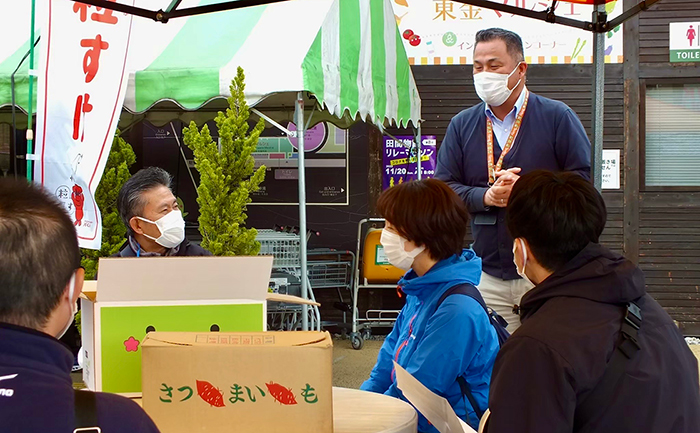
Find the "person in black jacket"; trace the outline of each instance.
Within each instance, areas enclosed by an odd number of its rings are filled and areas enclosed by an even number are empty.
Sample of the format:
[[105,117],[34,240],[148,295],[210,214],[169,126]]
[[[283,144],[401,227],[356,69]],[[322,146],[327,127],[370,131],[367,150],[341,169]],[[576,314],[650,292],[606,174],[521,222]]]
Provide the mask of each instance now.
[[630,261],[599,244],[599,238],[606,224],[606,208],[602,197],[589,182],[575,174],[535,171],[521,177],[514,187],[507,210],[507,226],[514,239],[514,260],[519,274],[536,286],[523,297],[519,310],[522,325],[504,344],[495,363],[490,390],[490,417],[482,419],[482,431],[493,433],[545,432],[550,433],[588,432],[615,433],[700,433],[700,390],[697,361],[670,317],[646,291],[643,272]]
[[69,350],[57,340],[69,327],[77,310],[77,300],[83,285],[84,271],[80,266],[80,252],[74,225],[62,206],[44,190],[23,180],[0,179],[0,430],[4,433],[44,432],[69,433],[84,425],[77,425],[75,400],[85,396],[94,400],[94,411],[77,410],[77,415],[92,414],[103,433],[157,433],[158,429],[144,411],[135,403],[124,397],[102,393],[74,392],[70,375],[73,357]]
[[210,256],[210,252],[192,243],[185,238],[185,223],[178,205],[177,200],[170,189],[171,177],[165,170],[157,167],[148,167],[137,172],[124,184],[119,192],[117,200],[117,206],[120,217],[127,228],[127,240],[115,257],[179,256]]

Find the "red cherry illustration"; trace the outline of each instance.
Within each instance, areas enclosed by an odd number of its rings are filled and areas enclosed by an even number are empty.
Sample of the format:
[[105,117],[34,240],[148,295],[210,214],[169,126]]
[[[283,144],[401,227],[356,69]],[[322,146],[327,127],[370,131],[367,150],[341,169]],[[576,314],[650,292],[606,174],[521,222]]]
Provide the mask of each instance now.
[[416,35],[413,35],[409,40],[410,45],[413,46],[417,46],[421,43],[421,39],[420,36]]
[[412,30],[408,29],[403,32],[403,38],[408,40],[409,39],[414,35],[414,32]]

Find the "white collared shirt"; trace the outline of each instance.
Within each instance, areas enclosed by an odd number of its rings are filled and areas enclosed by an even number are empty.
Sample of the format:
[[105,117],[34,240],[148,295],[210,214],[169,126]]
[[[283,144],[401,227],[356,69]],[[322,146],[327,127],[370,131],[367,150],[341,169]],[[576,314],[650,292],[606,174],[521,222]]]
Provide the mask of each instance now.
[[498,146],[502,149],[506,142],[516,121],[518,113],[524,103],[525,97],[527,91],[526,87],[524,87],[511,112],[505,116],[503,122],[494,115],[490,107],[486,103],[485,110],[486,114],[492,122],[494,132]]

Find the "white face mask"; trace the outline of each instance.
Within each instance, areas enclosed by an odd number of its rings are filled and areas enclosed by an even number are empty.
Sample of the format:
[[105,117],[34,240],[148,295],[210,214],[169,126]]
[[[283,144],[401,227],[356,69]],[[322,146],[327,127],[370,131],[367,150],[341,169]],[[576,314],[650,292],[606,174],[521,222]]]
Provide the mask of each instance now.
[[138,216],[136,218],[149,223],[155,224],[160,231],[161,235],[157,238],[152,237],[144,233],[143,235],[148,238],[153,240],[160,245],[166,248],[174,248],[182,243],[185,237],[185,223],[181,211],[175,209],[156,221],[152,221]]
[[407,271],[411,268],[414,260],[419,254],[425,250],[425,246],[420,246],[409,252],[405,251],[404,245],[405,247],[406,240],[397,234],[385,229],[383,229],[380,241],[383,247],[389,261],[392,265],[400,269]]
[[490,106],[498,107],[504,104],[511,95],[514,90],[520,83],[522,79],[511,89],[508,88],[508,81],[511,76],[518,71],[521,61],[510,74],[502,74],[490,72],[482,72],[478,73],[473,76],[475,89],[479,97]]
[[[534,287],[535,285],[527,276],[525,272],[526,268],[527,260],[527,251],[525,247],[524,241],[519,238],[514,241],[513,249],[514,261],[518,275]],[[518,268],[517,262],[515,259],[516,250],[516,246],[515,242],[520,242],[520,248],[522,251],[523,258],[523,262],[522,270]]]
[[69,302],[71,302],[71,315],[65,326],[61,332],[56,338],[58,339],[62,338],[69,328],[74,321],[76,315],[78,311],[78,307],[77,302],[72,302],[73,297],[75,292],[75,274],[74,272],[70,280],[69,297]]

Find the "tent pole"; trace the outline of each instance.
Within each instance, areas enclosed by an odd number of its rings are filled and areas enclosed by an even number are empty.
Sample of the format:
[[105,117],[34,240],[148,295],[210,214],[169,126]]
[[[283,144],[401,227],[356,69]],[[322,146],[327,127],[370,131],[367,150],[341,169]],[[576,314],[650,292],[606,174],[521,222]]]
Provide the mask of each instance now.
[[[305,173],[305,146],[304,142],[306,129],[305,128],[303,92],[298,92],[295,104],[295,122],[297,127],[298,168],[299,208],[300,264],[301,264],[301,297],[308,300],[307,257],[307,237],[306,214]],[[308,305],[302,305],[302,331],[309,331],[308,312]]]
[[[421,126],[419,121],[416,128],[417,162],[417,179],[420,180],[422,179],[422,139]],[[410,156],[410,151],[409,154]]]
[[[604,93],[605,71],[605,33],[597,31],[593,33],[594,42],[593,47],[593,61],[594,65],[593,86],[593,145],[592,150],[591,173],[593,184],[598,191],[602,191],[602,164],[604,120]],[[605,23],[607,19],[605,4],[595,5],[593,16],[593,23]]]
[[35,13],[36,9],[35,0],[32,0],[31,7],[30,47],[29,62],[28,105],[27,118],[28,116],[28,123],[26,135],[27,139],[27,147],[26,152],[27,156],[26,165],[26,177],[30,182],[33,178],[33,152],[34,154],[33,143],[34,136],[33,129],[33,106],[33,77],[35,73],[34,68],[34,48],[35,44],[31,43],[35,40]]

